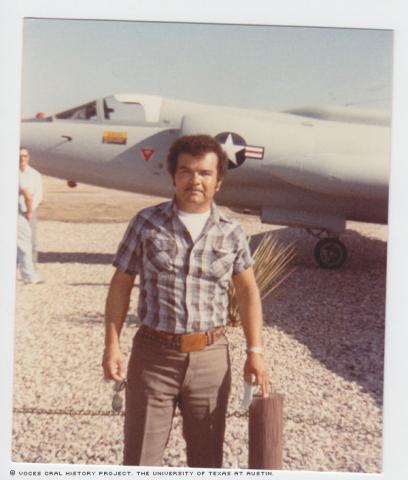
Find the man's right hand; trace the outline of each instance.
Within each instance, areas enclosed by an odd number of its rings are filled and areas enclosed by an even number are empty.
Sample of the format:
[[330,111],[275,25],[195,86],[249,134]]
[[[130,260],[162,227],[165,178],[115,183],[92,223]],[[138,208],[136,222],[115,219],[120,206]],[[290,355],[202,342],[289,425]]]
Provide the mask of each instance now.
[[119,348],[111,347],[106,347],[103,354],[102,365],[104,373],[104,378],[108,380],[123,381],[125,378],[125,363],[123,355]]

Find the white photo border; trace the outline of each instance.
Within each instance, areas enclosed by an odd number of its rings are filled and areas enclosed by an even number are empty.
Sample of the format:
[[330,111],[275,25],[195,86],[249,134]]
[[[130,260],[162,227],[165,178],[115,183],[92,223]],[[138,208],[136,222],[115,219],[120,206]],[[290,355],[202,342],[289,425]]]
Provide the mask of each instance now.
[[[198,3],[185,0],[115,0],[62,1],[42,0],[3,0],[0,9],[0,57],[2,68],[0,79],[1,108],[0,113],[0,215],[3,227],[0,237],[0,293],[1,311],[0,364],[8,366],[7,370],[3,368],[0,419],[2,434],[0,438],[0,466],[1,478],[25,478],[24,472],[33,471],[33,465],[11,463],[12,368],[14,333],[16,215],[10,205],[17,201],[17,171],[14,167],[18,151],[21,96],[22,34],[24,17],[45,18],[168,21],[207,23],[267,24],[274,25],[385,29],[394,30],[393,102],[390,190],[389,239],[388,247],[386,320],[383,472],[379,474],[364,474],[325,472],[273,472],[273,479],[309,479],[354,478],[394,480],[408,477],[408,304],[404,284],[404,275],[408,270],[408,250],[405,245],[408,234],[407,208],[408,204],[408,93],[408,21],[402,0],[321,0],[251,1],[207,0],[201,7]],[[53,468],[62,472],[77,470],[93,472],[108,471],[109,467],[60,465]],[[35,464],[35,471],[50,471],[50,465]],[[14,476],[10,473],[13,469],[18,470]]]

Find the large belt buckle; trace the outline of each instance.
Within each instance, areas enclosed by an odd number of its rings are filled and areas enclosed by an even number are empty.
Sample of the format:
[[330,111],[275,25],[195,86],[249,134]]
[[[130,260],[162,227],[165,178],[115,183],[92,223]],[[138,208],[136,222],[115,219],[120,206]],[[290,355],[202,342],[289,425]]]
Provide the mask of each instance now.
[[201,350],[206,347],[208,343],[208,339],[206,333],[200,333],[196,334],[188,334],[180,336],[180,352],[187,353]]

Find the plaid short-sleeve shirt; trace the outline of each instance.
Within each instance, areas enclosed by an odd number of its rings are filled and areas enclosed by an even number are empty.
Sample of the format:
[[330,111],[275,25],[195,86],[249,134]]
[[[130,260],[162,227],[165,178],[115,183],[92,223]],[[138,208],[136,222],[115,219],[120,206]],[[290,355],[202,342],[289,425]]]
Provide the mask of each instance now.
[[140,289],[138,313],[141,322],[156,329],[174,333],[183,333],[205,331],[226,324],[228,301],[227,290],[232,276],[249,268],[253,263],[244,231],[238,222],[224,215],[215,204],[200,236],[193,242],[187,229],[178,217],[174,200],[142,210],[131,220],[117,251],[113,264],[119,271],[133,275],[140,274]]

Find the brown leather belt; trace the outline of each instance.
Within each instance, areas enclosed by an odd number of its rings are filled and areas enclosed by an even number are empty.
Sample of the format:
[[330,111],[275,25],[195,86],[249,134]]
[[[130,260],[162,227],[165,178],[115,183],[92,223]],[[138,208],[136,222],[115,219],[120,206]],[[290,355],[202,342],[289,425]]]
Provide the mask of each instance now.
[[143,337],[156,341],[162,345],[176,349],[183,353],[198,351],[203,349],[207,346],[212,344],[220,338],[224,332],[224,327],[217,327],[212,330],[207,332],[203,332],[184,334],[171,333],[154,329],[146,325],[142,325],[139,329],[138,333]]

